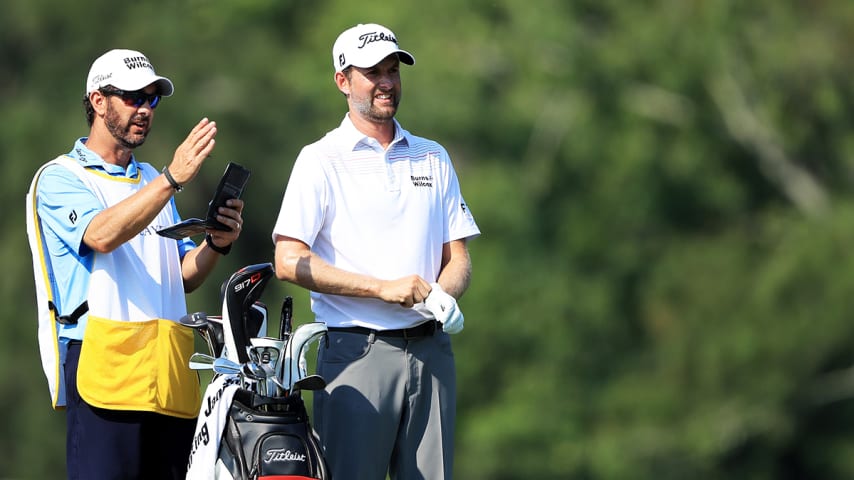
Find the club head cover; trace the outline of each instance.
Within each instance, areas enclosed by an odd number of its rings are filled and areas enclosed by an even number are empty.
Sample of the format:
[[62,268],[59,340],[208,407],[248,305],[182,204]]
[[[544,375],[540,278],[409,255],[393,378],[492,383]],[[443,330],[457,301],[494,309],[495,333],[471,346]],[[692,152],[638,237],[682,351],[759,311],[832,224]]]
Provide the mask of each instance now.
[[245,363],[249,360],[247,352],[249,345],[249,340],[257,331],[258,325],[255,331],[248,331],[249,326],[247,320],[253,305],[257,301],[274,272],[272,265],[270,262],[243,267],[231,276],[226,285],[223,302],[223,320],[226,345],[226,352],[231,359],[239,363]]

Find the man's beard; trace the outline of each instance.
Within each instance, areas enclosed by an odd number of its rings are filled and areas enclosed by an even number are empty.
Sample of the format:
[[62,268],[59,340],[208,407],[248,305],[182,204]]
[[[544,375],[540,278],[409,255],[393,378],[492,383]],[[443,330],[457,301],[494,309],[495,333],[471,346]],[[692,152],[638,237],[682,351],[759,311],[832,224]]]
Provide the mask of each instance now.
[[143,144],[150,128],[146,126],[143,135],[135,135],[130,133],[134,116],[123,125],[121,123],[121,119],[118,113],[113,109],[111,105],[108,105],[104,121],[108,130],[112,135],[124,148],[133,149]]
[[395,114],[400,102],[400,96],[395,94],[393,106],[392,108],[379,108],[374,106],[373,101],[374,100],[373,96],[354,102],[354,105],[356,109],[362,116],[371,121],[376,122],[384,122],[390,119],[394,118]]

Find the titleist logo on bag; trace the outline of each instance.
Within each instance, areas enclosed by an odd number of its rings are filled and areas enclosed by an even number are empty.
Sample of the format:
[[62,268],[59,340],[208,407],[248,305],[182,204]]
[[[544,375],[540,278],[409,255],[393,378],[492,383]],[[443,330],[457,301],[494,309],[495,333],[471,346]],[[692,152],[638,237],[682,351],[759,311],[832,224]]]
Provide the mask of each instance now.
[[265,452],[264,461],[265,463],[280,462],[306,462],[306,455],[302,453],[295,453],[290,450],[288,450],[281,448],[270,449]]

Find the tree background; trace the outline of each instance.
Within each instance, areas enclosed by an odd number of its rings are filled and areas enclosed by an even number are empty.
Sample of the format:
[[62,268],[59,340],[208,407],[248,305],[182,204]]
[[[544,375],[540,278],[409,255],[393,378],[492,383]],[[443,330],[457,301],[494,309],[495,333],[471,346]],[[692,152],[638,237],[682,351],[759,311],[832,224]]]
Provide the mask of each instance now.
[[[136,155],[157,167],[169,162],[176,146],[203,115],[218,122],[217,148],[198,178],[176,199],[184,217],[201,212],[226,162],[234,160],[254,170],[246,194],[246,228],[232,254],[221,261],[207,286],[188,296],[189,311],[216,311],[220,282],[241,266],[273,260],[271,232],[288,176],[299,149],[338,124],[347,107],[332,83],[331,45],[339,32],[357,23],[377,22],[389,26],[418,63],[402,69],[404,97],[398,117],[407,130],[443,142],[453,157],[467,201],[484,234],[470,245],[474,266],[472,286],[460,302],[467,319],[465,331],[453,338],[458,367],[459,403],[455,473],[464,479],[750,479],[851,478],[854,474],[854,327],[849,310],[854,284],[850,247],[854,234],[854,56],[854,2],[843,0],[772,1],[700,0],[510,0],[358,2],[339,0],[144,0],[127,4],[96,0],[10,0],[0,18],[0,157],[3,169],[2,274],[0,327],[0,479],[64,478],[64,414],[53,412],[38,356],[32,273],[25,232],[24,197],[34,171],[88,132],[80,103],[90,62],[110,47],[142,50],[177,89],[158,109],[152,136]],[[294,295],[297,323],[311,321],[306,291],[273,281],[262,298],[275,312],[284,295]]]

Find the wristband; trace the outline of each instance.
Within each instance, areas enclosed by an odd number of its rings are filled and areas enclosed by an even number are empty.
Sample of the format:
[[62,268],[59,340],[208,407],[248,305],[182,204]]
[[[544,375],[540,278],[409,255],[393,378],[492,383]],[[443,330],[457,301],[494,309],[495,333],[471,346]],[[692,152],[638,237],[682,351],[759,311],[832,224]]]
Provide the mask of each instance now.
[[214,244],[212,238],[211,234],[206,234],[205,238],[205,242],[207,243],[209,247],[217,253],[224,256],[230,253],[232,245],[231,243],[225,247],[219,247]]
[[169,183],[173,189],[177,192],[182,192],[183,186],[178,183],[172,176],[168,169],[168,166],[163,166],[162,172]]

